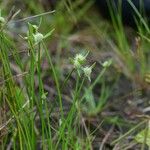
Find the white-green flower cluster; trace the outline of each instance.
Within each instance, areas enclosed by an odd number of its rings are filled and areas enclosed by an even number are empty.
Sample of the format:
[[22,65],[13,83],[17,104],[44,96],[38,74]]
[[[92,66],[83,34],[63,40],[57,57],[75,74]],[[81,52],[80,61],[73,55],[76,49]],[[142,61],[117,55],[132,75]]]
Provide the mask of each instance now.
[[76,56],[72,59],[71,60],[75,69],[77,70],[79,76],[82,74],[80,73],[84,73],[84,74],[89,80],[90,82],[91,80],[91,76],[92,70],[95,64],[95,63],[91,66],[84,66],[86,63],[86,59],[89,53],[88,51],[85,55],[81,54],[76,54]]
[[4,17],[0,16],[0,24],[6,23],[5,22],[5,21]]
[[85,75],[88,79],[90,82],[91,80],[91,76],[92,70],[94,67],[96,63],[92,64],[94,65],[84,67],[83,70],[83,71]]
[[106,61],[102,63],[102,65],[104,68],[108,68],[112,63],[112,59],[108,59],[110,60],[106,60]]
[[43,34],[42,34],[38,32],[35,34],[33,34],[35,44],[37,44],[41,42],[44,38]]
[[23,39],[29,40],[33,40],[31,41],[35,44],[33,45],[36,45],[40,43],[45,39],[51,35],[54,30],[52,30],[45,35],[44,35],[38,31],[39,27],[37,25],[33,25],[29,23],[28,22],[29,29],[27,35],[28,36]]
[[88,54],[88,52],[86,55],[80,54],[76,54],[75,58],[73,59],[73,63],[75,68],[78,69],[82,68],[82,64],[83,66],[86,62],[86,58]]
[[5,22],[5,18],[1,16],[1,9],[0,11],[0,28]]

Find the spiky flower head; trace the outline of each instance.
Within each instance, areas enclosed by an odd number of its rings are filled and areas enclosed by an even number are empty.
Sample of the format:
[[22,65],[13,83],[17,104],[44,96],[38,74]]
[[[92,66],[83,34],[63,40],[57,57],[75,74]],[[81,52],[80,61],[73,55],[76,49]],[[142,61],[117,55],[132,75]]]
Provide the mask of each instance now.
[[35,44],[36,44],[40,43],[43,39],[44,38],[43,34],[42,34],[38,32],[37,33],[33,35]]
[[102,65],[104,68],[108,68],[112,63],[112,59],[108,59],[110,60],[106,60],[106,61],[102,63]]
[[76,55],[73,60],[73,64],[76,69],[81,69],[82,65],[85,64],[86,60],[86,56],[87,57],[89,52],[86,52],[88,53],[84,55],[82,54],[76,54]]
[[83,69],[84,75],[89,79],[87,80],[91,81],[91,76],[92,70],[94,67],[96,63],[93,64],[93,65],[89,67],[89,66],[84,67]]
[[1,17],[0,15],[0,24],[6,23],[5,22],[5,21],[4,17]]

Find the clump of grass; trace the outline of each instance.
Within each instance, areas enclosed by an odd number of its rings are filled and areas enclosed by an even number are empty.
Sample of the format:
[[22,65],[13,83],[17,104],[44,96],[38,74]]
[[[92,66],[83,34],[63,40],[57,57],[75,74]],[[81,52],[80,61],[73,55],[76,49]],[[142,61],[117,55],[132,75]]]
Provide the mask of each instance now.
[[[77,134],[76,127],[73,131],[71,127],[78,125],[80,121],[76,122],[80,117],[81,113],[80,106],[84,99],[85,95],[81,94],[83,91],[83,87],[85,80],[86,76],[90,82],[92,70],[96,63],[90,66],[83,66],[86,60],[87,54],[84,56],[81,54],[77,54],[75,58],[72,60],[74,65],[73,70],[77,70],[77,77],[74,88],[72,92],[72,96],[71,107],[66,117],[64,114],[62,99],[62,91],[65,87],[67,83],[73,72],[72,70],[64,82],[63,87],[60,86],[60,83],[56,68],[52,61],[51,55],[44,42],[44,40],[50,36],[54,30],[53,29],[45,35],[39,32],[39,27],[28,22],[28,29],[27,36],[22,38],[27,42],[28,56],[28,64],[26,69],[19,55],[18,50],[15,45],[5,31],[5,27],[1,26],[3,29],[0,36],[1,36],[0,57],[2,64],[2,75],[3,79],[2,83],[3,89],[1,92],[1,103],[3,107],[4,103],[8,108],[7,112],[4,117],[9,121],[4,122],[2,121],[1,128],[0,126],[1,131],[7,128],[9,129],[7,135],[2,140],[1,149],[6,149],[8,145],[14,149],[36,149],[38,145],[43,149],[57,149],[61,146],[64,150],[69,147],[78,147],[78,138],[74,139]],[[49,104],[51,100],[48,99],[47,94],[51,94],[45,91],[42,76],[42,70],[41,66],[43,59],[48,61],[49,66],[50,76],[54,79],[56,88],[56,95],[57,95],[54,99],[59,102],[60,114],[59,123],[57,127],[54,127],[52,123],[51,113],[52,109],[49,109]],[[22,77],[21,82],[22,84],[16,82],[16,77],[19,75],[14,75],[12,71],[11,65],[12,61],[11,61],[9,56],[12,52],[13,59],[21,73]],[[106,69],[104,69],[100,75],[91,85],[88,90],[91,91],[104,73]],[[87,147],[91,147],[90,134],[89,136],[87,132],[87,145],[82,145]],[[103,63],[104,68],[107,68],[106,63]],[[37,89],[36,88],[35,84],[38,84]],[[35,80],[35,76],[37,76],[37,80]],[[40,128],[36,125],[39,124]]]

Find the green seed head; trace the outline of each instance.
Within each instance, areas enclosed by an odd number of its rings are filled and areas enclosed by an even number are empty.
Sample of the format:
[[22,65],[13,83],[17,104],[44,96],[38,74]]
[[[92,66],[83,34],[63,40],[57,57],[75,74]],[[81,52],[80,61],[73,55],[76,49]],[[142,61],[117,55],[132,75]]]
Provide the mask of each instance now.
[[83,70],[84,74],[89,80],[90,82],[91,80],[91,76],[92,70],[94,67],[96,63],[92,63],[94,64],[89,67],[89,66],[84,67]]
[[86,58],[86,57],[81,54],[77,54],[75,58],[75,60],[79,62],[81,64],[83,64],[85,62]]
[[92,72],[92,68],[90,67],[85,67],[84,69],[83,67],[84,74],[88,77],[90,77]]
[[81,69],[83,64],[85,64],[87,55],[85,56],[81,54],[76,54],[76,55],[73,60],[74,67],[78,69]]
[[110,60],[105,61],[102,65],[104,68],[108,68],[112,63],[112,59],[108,59]]
[[0,17],[0,24],[5,23],[5,19],[2,17]]
[[43,34],[42,34],[38,32],[38,34],[37,32],[34,36],[33,34],[35,44],[36,44],[40,43],[43,39],[44,38]]

